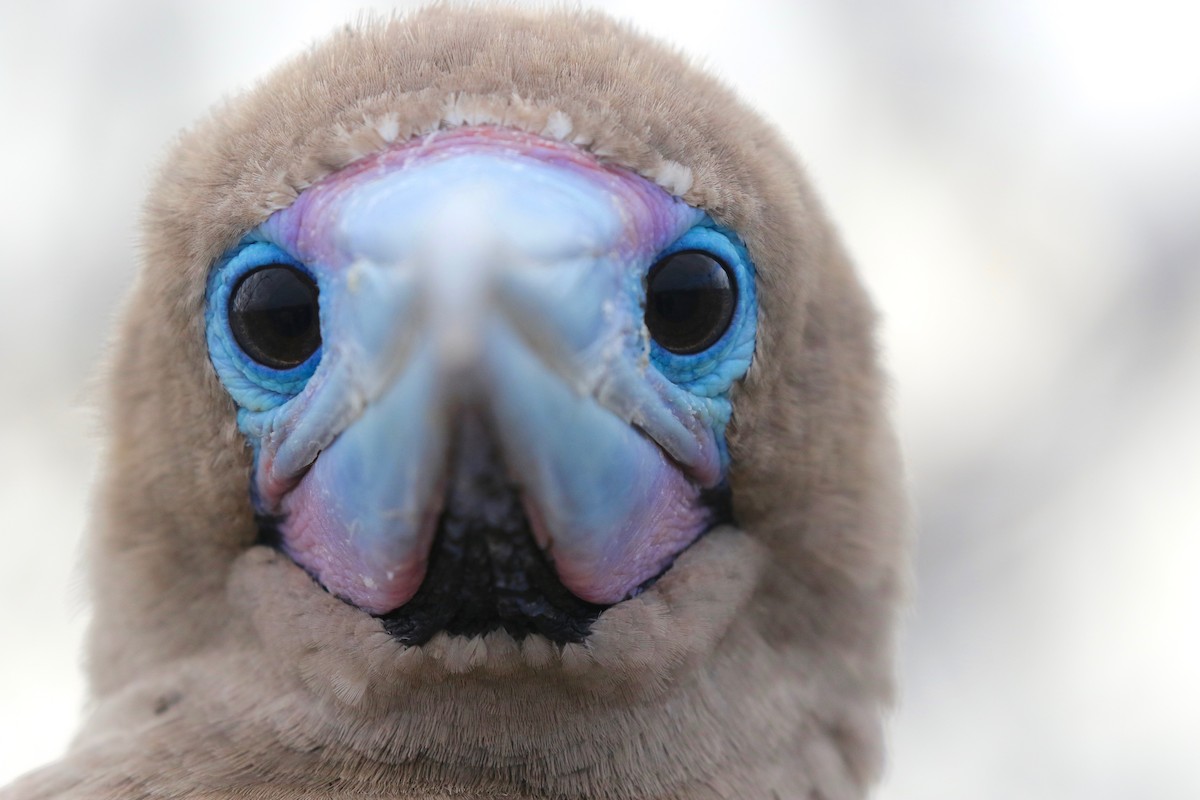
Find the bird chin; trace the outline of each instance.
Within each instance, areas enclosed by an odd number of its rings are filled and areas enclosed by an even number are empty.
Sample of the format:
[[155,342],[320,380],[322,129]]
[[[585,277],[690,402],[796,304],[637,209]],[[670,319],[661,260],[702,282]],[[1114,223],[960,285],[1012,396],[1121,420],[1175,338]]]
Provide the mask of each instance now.
[[320,585],[349,604],[380,619],[385,630],[404,645],[424,645],[439,633],[470,638],[501,630],[518,640],[535,635],[560,644],[585,641],[604,611],[642,593],[670,569],[676,558],[712,528],[731,521],[729,492],[725,486],[703,491],[645,435],[634,431],[636,458],[657,460],[653,473],[658,479],[649,492],[655,502],[647,508],[634,507],[621,529],[594,547],[586,538],[582,548],[568,539],[559,546],[534,491],[514,470],[491,421],[473,410],[459,414],[448,444],[442,479],[435,481],[417,514],[395,514],[398,535],[364,545],[356,537],[356,519],[331,499],[347,496],[338,479],[345,477],[343,444],[336,439],[277,502],[283,513],[261,516],[263,538],[305,569]]
[[442,629],[418,647],[385,632],[392,623],[373,617],[325,591],[276,548],[254,547],[242,554],[233,566],[228,590],[231,603],[246,614],[256,637],[271,655],[273,668],[285,675],[298,674],[308,689],[331,702],[383,710],[410,708],[418,690],[443,687],[448,676],[503,680],[507,691],[523,684],[543,695],[611,697],[615,690],[631,696],[654,696],[668,687],[672,673],[709,658],[729,637],[762,579],[769,557],[762,543],[735,527],[724,525],[712,529],[686,550],[660,578],[637,595],[600,611],[583,642],[557,642],[543,634],[514,635],[502,626],[482,636],[459,636]]

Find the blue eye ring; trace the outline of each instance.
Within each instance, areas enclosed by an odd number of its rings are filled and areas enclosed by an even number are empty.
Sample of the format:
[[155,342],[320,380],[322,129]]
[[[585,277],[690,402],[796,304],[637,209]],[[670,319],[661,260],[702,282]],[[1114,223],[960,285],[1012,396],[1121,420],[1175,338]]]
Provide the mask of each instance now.
[[674,352],[664,347],[647,332],[651,363],[668,379],[693,394],[704,397],[717,397],[726,393],[734,381],[743,376],[748,369],[755,347],[757,315],[757,302],[754,267],[747,250],[735,234],[707,219],[690,229],[657,256],[647,273],[670,256],[681,252],[694,251],[705,253],[726,269],[736,289],[731,318],[723,332],[702,349],[684,353]]
[[250,274],[271,266],[286,267],[303,275],[317,288],[318,298],[321,290],[320,276],[276,245],[267,241],[247,238],[227,253],[213,268],[210,274],[206,294],[206,334],[211,362],[235,402],[246,411],[264,411],[278,406],[295,396],[302,390],[317,369],[324,347],[320,344],[303,362],[281,369],[257,361],[239,344],[230,315],[230,307],[235,291]]

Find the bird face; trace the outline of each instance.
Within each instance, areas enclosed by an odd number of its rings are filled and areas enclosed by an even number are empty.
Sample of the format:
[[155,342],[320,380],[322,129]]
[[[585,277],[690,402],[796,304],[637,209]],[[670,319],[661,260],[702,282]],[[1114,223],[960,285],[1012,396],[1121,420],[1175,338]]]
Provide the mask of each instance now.
[[502,628],[517,636],[535,632],[556,641],[581,641],[598,614],[655,581],[684,549],[730,514],[725,433],[731,414],[730,389],[746,374],[754,351],[757,313],[753,266],[738,237],[654,183],[560,142],[489,125],[457,129],[396,146],[362,159],[316,183],[245,236],[214,265],[208,278],[206,328],[210,360],[238,409],[239,427],[255,452],[250,490],[264,535],[334,595],[384,620],[386,629],[406,644],[421,644],[439,631],[471,635]]
[[110,368],[107,445],[89,537],[94,612],[87,657],[93,712],[64,760],[2,797],[516,798],[565,797],[601,800],[791,797],[861,800],[882,769],[880,713],[890,704],[892,626],[905,571],[905,504],[874,339],[874,311],[791,150],[752,108],[672,51],[597,13],[435,5],[415,14],[344,27],[181,135],[145,203],[141,272],[115,339]]

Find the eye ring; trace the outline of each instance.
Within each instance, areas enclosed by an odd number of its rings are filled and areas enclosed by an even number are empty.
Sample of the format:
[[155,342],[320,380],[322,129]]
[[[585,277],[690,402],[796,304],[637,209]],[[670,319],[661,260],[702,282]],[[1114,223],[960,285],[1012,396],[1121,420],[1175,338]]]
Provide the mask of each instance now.
[[665,255],[651,267],[646,278],[645,324],[653,340],[665,350],[676,355],[693,355],[709,349],[723,337],[733,321],[738,303],[738,283],[734,272],[724,260],[705,250],[685,249]]
[[305,271],[287,263],[270,263],[252,269],[240,277],[230,294],[228,304],[229,326],[238,347],[255,362],[275,370],[289,370],[301,365],[320,347],[319,290],[313,278]]

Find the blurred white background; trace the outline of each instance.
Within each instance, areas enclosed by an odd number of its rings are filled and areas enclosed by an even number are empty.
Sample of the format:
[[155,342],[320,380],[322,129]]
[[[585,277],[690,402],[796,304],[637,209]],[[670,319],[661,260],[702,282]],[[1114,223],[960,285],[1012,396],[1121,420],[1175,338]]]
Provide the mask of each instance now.
[[[1200,44],[1200,5],[1164,0],[985,0],[958,4],[921,0],[740,0],[737,4],[624,0],[598,4],[697,55],[779,125],[803,155],[884,313],[884,341],[920,519],[916,595],[903,642],[901,705],[894,719],[885,800],[1200,798]],[[165,146],[190,120],[363,7],[329,2],[6,2],[0,16],[0,563],[0,783],[60,753],[83,707],[80,641],[87,617],[79,573],[79,543],[99,447],[86,387],[134,267],[137,206]]]

